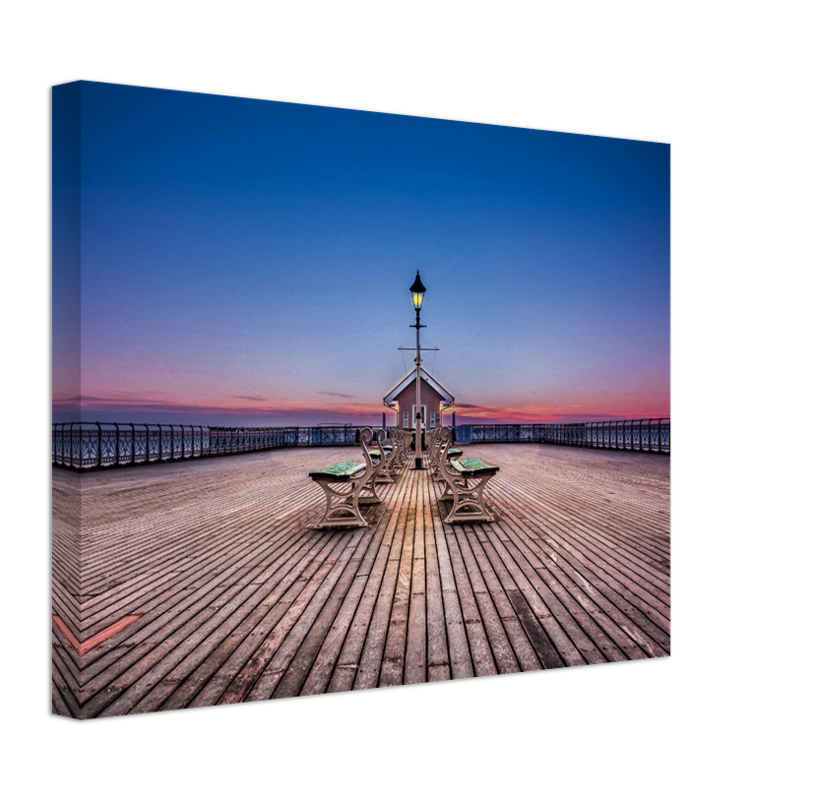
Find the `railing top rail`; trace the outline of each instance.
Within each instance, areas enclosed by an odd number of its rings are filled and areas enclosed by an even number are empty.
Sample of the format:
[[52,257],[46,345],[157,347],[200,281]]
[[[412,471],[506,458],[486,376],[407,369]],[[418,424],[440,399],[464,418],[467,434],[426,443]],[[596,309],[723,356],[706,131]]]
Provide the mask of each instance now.
[[[397,426],[365,425],[352,425],[284,426],[227,426],[179,423],[136,422],[66,421],[64,422],[52,422],[52,427],[77,426],[87,425],[96,428],[100,426],[124,426],[196,428],[202,429],[230,431],[318,430],[322,431],[337,430],[354,430],[365,427],[380,428],[393,428]],[[582,422],[531,422],[517,423],[502,422],[466,423],[471,427],[498,426],[510,427],[549,426],[575,426],[609,424],[618,424],[624,422],[670,421],[670,416],[664,417],[634,418],[603,420],[594,420]],[[455,427],[464,427],[463,424]]]

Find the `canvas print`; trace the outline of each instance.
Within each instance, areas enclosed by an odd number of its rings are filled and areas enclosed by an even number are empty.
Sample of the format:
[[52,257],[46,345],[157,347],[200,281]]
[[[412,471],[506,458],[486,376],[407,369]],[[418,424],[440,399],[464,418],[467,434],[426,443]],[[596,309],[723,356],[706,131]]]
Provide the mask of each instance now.
[[596,664],[665,657],[670,651],[670,150],[669,144],[79,81],[54,87],[52,95],[53,348],[52,353],[52,711],[66,717],[85,719],[537,671]]

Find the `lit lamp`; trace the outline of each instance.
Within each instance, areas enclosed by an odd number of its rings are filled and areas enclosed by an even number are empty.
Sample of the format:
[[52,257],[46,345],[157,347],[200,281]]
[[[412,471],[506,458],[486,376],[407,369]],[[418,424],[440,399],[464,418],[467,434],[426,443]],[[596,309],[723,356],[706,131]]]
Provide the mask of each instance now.
[[410,289],[413,305],[416,312],[416,323],[412,327],[416,327],[416,412],[414,416],[415,454],[415,470],[423,470],[422,457],[422,413],[420,380],[421,382],[421,363],[420,330],[424,326],[420,324],[420,315],[426,287],[422,284],[418,269],[416,277]]
[[412,286],[410,288],[413,305],[417,313],[417,319],[421,310],[426,289],[426,287],[422,284],[418,269],[417,271],[417,275]]

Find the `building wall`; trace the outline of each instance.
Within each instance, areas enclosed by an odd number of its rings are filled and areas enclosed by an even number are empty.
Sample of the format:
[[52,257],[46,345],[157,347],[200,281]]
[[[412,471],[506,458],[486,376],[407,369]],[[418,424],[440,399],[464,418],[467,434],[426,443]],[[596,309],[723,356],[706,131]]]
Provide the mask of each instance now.
[[[421,404],[426,407],[427,417],[425,421],[426,430],[440,426],[440,410],[443,397],[422,378],[421,387]],[[411,418],[412,409],[416,399],[415,378],[395,399],[399,409],[398,416],[398,427],[402,429],[406,428],[412,430],[414,424]],[[408,416],[408,424],[405,426],[405,411]],[[435,421],[435,426],[431,426],[431,421]]]

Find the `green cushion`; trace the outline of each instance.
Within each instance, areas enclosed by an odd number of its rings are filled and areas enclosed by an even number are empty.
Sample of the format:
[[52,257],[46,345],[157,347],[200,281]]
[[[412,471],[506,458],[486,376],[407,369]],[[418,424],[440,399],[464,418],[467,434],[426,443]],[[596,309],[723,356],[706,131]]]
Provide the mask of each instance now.
[[487,464],[479,459],[472,458],[459,461],[451,461],[451,465],[460,473],[467,472],[473,472],[498,471],[499,468]]
[[480,459],[471,458],[469,459],[464,459],[459,461],[465,468],[469,470],[485,468],[492,468]]
[[448,450],[447,455],[452,456],[458,455],[462,455],[463,453],[464,452],[460,449],[456,448],[452,448]]
[[317,476],[321,476],[350,477],[365,469],[365,464],[357,462],[346,461],[338,463],[330,467],[325,468],[317,472],[309,473],[310,477]]

